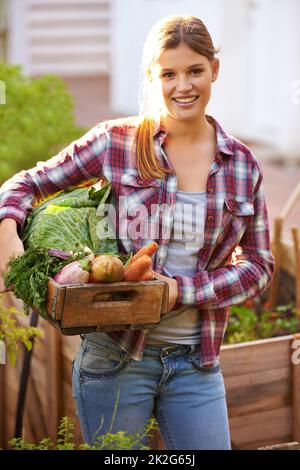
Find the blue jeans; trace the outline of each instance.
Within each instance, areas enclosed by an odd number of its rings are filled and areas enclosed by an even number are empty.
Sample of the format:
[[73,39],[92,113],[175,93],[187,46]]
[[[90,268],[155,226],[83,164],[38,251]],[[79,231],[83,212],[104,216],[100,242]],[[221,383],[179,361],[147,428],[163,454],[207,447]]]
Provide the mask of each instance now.
[[84,338],[75,359],[73,369],[73,394],[77,404],[77,410],[85,442],[92,443],[96,437],[107,432],[127,431],[131,435],[142,429],[153,414],[159,425],[160,431],[167,449],[178,450],[199,449],[230,450],[230,437],[224,383],[219,363],[208,369],[198,367],[195,347],[186,345],[160,346],[146,346],[142,361],[133,360],[106,333],[92,333]]

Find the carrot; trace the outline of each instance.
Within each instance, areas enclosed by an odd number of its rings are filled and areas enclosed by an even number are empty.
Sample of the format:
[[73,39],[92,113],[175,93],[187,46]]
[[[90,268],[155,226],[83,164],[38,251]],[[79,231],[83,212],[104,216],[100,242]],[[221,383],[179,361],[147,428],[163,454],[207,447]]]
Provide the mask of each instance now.
[[153,271],[152,273],[151,269],[148,269],[139,280],[139,281],[143,281],[154,280],[155,277],[154,276]]
[[125,274],[124,281],[140,281],[141,279],[150,268],[151,264],[151,260],[150,256],[146,255],[143,255],[136,259],[134,263],[131,263],[129,267],[125,270]]
[[125,271],[139,258],[144,255],[148,255],[150,258],[154,254],[158,247],[158,245],[156,242],[152,242],[147,245],[139,249],[136,253],[131,259],[125,269]]

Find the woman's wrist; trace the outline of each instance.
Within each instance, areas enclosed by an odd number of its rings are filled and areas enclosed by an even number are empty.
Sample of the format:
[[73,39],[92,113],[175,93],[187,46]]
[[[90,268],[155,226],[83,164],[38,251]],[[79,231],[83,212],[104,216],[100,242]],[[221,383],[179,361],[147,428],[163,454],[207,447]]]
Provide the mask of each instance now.
[[166,276],[159,274],[155,272],[156,278],[157,278],[167,283],[168,283],[169,289],[169,311],[173,309],[177,302],[178,296],[178,284],[176,279]]
[[5,218],[0,221],[0,230],[10,231],[18,233],[17,232],[17,223],[14,219],[10,218]]

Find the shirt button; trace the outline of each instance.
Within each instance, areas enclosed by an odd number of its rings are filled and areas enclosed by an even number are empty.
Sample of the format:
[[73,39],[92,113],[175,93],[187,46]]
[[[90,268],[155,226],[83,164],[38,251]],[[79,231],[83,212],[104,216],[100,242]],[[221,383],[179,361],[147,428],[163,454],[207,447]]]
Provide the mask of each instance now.
[[210,194],[212,194],[214,192],[213,188],[209,188],[207,192]]
[[143,179],[139,178],[138,180],[138,184],[143,185]]
[[222,159],[222,155],[218,154],[216,157],[216,160],[221,161]]
[[209,215],[207,219],[209,222],[212,222],[214,219],[215,218],[211,215]]

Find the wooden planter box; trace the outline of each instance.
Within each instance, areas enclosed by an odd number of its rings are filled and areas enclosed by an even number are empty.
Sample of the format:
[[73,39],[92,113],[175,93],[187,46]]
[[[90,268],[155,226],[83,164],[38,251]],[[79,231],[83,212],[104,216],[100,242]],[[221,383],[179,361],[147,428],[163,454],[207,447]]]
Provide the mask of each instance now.
[[153,328],[159,323],[162,314],[167,312],[168,304],[168,284],[159,280],[136,282],[123,282],[75,285],[61,285],[50,279],[48,286],[47,306],[48,316],[47,320],[64,334],[71,335],[96,331],[107,331],[123,329],[130,329]]
[[244,449],[255,449],[263,446],[294,441],[299,441],[300,431],[299,411],[300,407],[300,353],[296,362],[296,353],[300,346],[299,335],[291,335],[281,337],[223,346],[221,352],[221,362],[226,388],[232,442],[234,447]]

